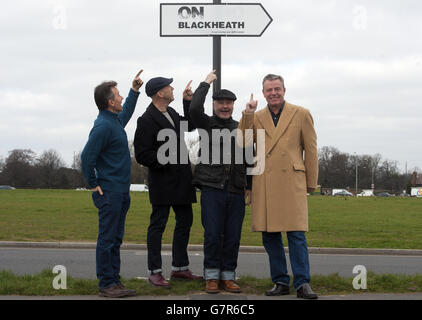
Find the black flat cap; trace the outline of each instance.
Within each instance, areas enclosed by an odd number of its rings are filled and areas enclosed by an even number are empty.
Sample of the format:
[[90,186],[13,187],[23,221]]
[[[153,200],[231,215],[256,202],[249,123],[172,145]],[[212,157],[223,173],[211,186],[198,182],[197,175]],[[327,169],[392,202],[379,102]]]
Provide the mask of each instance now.
[[228,90],[224,89],[223,89],[214,93],[212,97],[214,101],[215,100],[223,100],[236,101],[237,99],[236,95],[232,92]]
[[158,77],[154,78],[153,78],[148,81],[145,87],[145,91],[148,97],[151,97],[159,91],[173,82],[173,78],[169,78]]

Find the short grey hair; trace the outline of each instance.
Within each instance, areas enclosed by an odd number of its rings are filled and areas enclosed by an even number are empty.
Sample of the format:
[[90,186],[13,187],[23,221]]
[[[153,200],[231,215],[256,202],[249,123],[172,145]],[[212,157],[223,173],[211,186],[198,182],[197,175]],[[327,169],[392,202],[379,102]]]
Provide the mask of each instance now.
[[268,75],[264,77],[262,84],[264,86],[265,81],[271,81],[280,80],[282,82],[283,86],[284,87],[285,87],[284,80],[282,76],[273,74],[268,74]]

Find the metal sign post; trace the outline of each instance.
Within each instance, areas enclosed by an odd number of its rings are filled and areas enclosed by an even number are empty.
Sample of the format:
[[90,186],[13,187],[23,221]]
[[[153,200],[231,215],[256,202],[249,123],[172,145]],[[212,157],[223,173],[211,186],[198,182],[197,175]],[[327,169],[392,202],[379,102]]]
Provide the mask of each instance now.
[[[221,44],[221,36],[213,36],[213,70],[216,70],[216,74],[217,78],[213,85],[213,91],[214,93],[220,90],[221,90],[221,76],[222,72],[221,67],[221,58],[222,54],[221,49],[222,51]],[[213,0],[214,5],[215,4],[221,4],[221,0]]]
[[221,78],[222,73],[221,66],[221,37],[260,37],[266,30],[273,20],[263,6],[259,3],[221,3],[221,0],[213,0],[213,3],[164,3],[160,4],[160,37],[213,37],[213,69],[215,69],[218,80],[214,84],[214,91],[221,89]]

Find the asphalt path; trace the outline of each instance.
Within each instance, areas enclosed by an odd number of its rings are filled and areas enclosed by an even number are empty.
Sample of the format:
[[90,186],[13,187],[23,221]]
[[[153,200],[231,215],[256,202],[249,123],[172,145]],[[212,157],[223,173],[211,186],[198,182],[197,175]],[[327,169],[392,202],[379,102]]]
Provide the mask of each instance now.
[[[0,248],[0,270],[9,270],[18,275],[35,274],[46,269],[52,270],[56,265],[62,265],[66,267],[67,274],[75,278],[88,279],[96,279],[95,264],[95,249],[76,249],[26,248]],[[356,265],[363,265],[369,271],[379,274],[396,274],[413,275],[422,273],[422,256],[367,255],[325,254],[310,254],[311,274],[328,275],[337,273],[343,277],[354,278],[353,270]],[[240,252],[238,262],[237,277],[248,275],[258,278],[269,278],[269,264],[266,253],[245,252]],[[127,279],[147,277],[147,252],[143,250],[121,250],[121,276]],[[197,274],[202,274],[203,266],[203,254],[199,251],[190,251],[189,256],[191,270]],[[171,251],[163,251],[163,275],[169,278],[171,265]],[[291,274],[290,264],[288,263],[289,273]]]

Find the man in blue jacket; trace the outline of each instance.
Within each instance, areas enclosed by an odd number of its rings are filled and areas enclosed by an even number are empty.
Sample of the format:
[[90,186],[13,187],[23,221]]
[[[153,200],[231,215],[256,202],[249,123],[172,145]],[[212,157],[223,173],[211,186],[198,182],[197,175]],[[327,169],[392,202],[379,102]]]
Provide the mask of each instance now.
[[123,99],[116,87],[117,83],[113,81],[105,82],[95,88],[94,96],[99,112],[81,156],[83,174],[93,192],[92,197],[95,205],[98,209],[99,221],[99,227],[96,254],[96,269],[99,282],[99,296],[114,298],[136,295],[136,291],[125,288],[120,281],[120,247],[123,239],[125,220],[130,204],[129,190],[130,186],[131,160],[126,133],[124,129],[134,112],[143,81],[139,77],[143,69],[136,76],[132,83],[132,87],[125,102],[122,107]]

